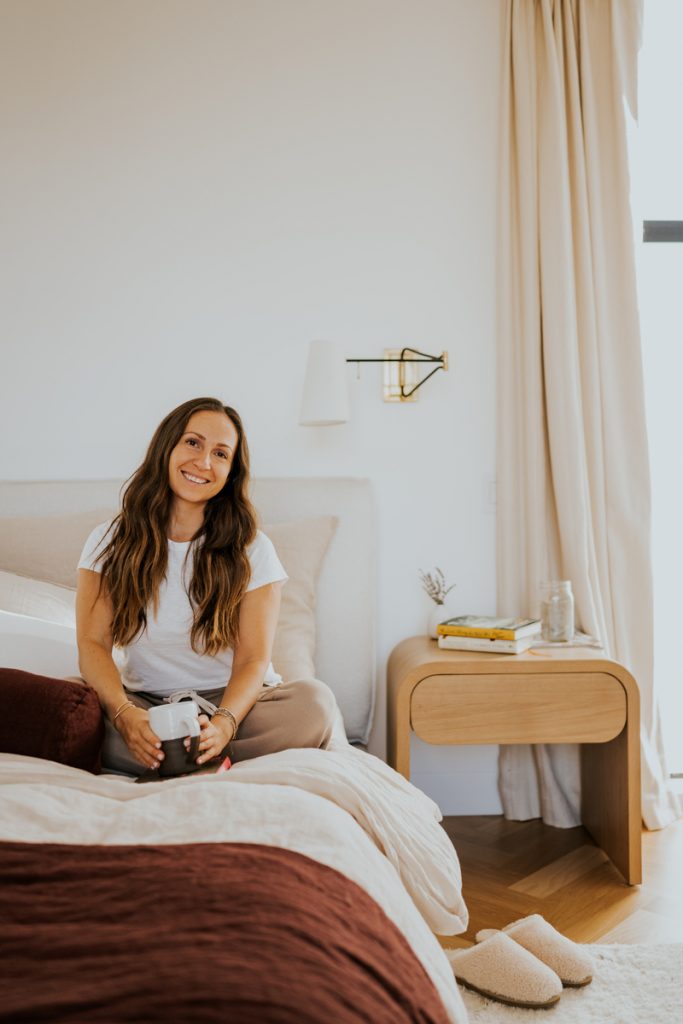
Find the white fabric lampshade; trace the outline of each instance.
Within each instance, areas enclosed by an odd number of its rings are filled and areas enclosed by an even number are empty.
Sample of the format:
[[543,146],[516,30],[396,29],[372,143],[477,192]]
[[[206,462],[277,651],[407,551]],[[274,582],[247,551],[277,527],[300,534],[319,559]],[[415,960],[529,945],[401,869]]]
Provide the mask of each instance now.
[[348,389],[345,358],[339,346],[333,342],[322,340],[311,341],[308,358],[299,423],[303,425],[329,425],[347,422],[350,418]]

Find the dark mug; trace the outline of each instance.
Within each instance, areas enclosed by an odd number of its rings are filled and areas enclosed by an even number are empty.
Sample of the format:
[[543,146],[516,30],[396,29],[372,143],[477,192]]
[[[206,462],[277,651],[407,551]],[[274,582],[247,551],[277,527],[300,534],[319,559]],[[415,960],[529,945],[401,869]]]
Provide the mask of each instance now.
[[[158,772],[161,777],[170,777],[194,771],[202,767],[196,763],[199,746],[199,735],[194,735],[190,737],[183,737],[162,741],[161,748],[165,756],[161,761]],[[188,750],[185,745],[187,739],[191,739]]]

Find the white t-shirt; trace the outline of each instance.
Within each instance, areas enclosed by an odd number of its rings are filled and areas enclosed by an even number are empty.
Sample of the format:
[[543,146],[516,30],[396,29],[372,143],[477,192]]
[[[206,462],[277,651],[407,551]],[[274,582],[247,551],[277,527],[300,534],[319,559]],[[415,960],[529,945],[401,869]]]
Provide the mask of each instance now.
[[[123,648],[123,658],[119,666],[125,686],[130,690],[149,692],[165,697],[178,690],[194,689],[199,693],[226,687],[231,675],[234,650],[226,649],[213,656],[195,652],[189,643],[193,614],[188,592],[192,577],[193,559],[192,542],[176,542],[168,540],[168,575],[160,588],[157,614],[149,613],[147,627],[132,643]],[[247,551],[252,575],[246,591],[288,578],[269,538],[259,531]],[[101,572],[101,564],[97,564],[97,558],[105,544],[100,546],[111,524],[107,522],[96,527],[87,539],[77,567]],[[275,672],[271,662],[264,677],[264,685],[277,686],[283,678]]]

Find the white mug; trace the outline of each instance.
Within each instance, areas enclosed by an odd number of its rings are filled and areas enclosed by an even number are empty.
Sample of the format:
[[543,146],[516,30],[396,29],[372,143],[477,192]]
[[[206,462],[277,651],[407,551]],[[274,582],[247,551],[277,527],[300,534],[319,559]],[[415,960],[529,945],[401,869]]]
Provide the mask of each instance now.
[[201,731],[198,719],[199,710],[197,704],[193,701],[178,701],[180,702],[154,706],[149,709],[149,720],[151,728],[161,741],[167,741],[192,736],[199,736]]

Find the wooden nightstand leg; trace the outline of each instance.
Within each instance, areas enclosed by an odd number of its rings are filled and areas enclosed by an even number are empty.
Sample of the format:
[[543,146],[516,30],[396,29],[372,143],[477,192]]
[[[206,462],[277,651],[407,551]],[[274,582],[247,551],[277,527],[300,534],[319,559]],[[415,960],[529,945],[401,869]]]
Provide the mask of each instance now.
[[627,724],[617,738],[605,743],[583,744],[581,750],[582,804],[582,822],[598,844],[610,858],[629,885],[640,884],[642,880],[641,841],[640,771],[638,744],[632,734],[632,728]]
[[389,765],[401,774],[408,780],[410,779],[410,693],[412,689],[405,688],[397,694],[395,701],[390,700],[388,705],[387,738],[387,758]]

